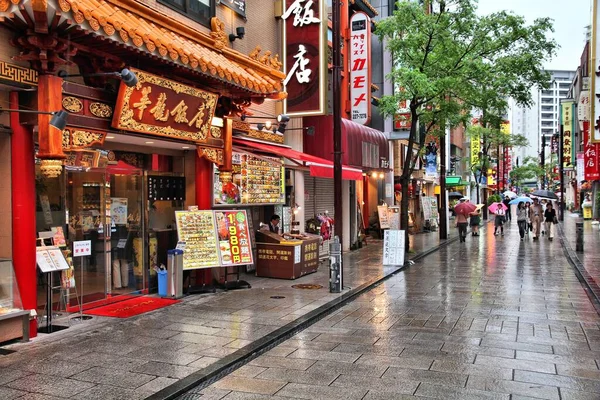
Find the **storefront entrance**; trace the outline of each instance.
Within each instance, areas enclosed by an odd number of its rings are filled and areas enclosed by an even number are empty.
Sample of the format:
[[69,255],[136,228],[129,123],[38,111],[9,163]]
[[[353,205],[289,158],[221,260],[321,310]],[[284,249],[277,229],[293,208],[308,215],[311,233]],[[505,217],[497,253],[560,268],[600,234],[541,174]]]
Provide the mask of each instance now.
[[143,174],[141,170],[128,166],[118,165],[100,169],[66,169],[66,207],[68,218],[68,237],[70,242],[90,239],[92,253],[89,257],[74,258],[75,280],[78,293],[84,306],[93,306],[95,302],[105,303],[121,295],[132,295],[145,293],[147,288],[146,275],[144,274],[145,256],[143,236],[143,210],[142,206]]

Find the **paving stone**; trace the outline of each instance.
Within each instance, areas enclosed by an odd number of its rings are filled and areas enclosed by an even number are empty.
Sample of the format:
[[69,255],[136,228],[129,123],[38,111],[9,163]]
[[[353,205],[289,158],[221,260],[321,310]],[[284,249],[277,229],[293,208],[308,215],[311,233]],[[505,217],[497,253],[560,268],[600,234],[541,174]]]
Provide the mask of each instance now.
[[140,400],[145,398],[152,393],[142,391],[113,386],[111,385],[99,385],[78,394],[73,398],[80,400],[123,400],[125,399],[130,400]]
[[38,374],[34,374],[12,381],[5,385],[10,388],[28,392],[32,392],[59,397],[70,397],[82,392],[96,385],[92,383],[79,381],[74,379]]
[[224,346],[233,341],[234,339],[229,337],[225,337],[205,335],[186,332],[184,332],[170,338],[170,340],[180,341],[185,342],[192,343],[201,344],[206,347],[217,346]]
[[519,359],[552,363],[564,366],[572,366],[580,368],[586,368],[592,370],[598,370],[597,366],[593,357],[588,358],[563,355],[556,354],[536,353],[517,350],[516,354],[516,358]]
[[34,373],[59,376],[60,377],[66,378],[91,368],[92,366],[71,361],[53,360],[43,360],[25,364],[20,367],[20,368],[29,372]]
[[190,367],[197,370],[205,368],[211,365],[220,360],[220,358],[212,357],[203,357],[189,364],[187,364],[187,367]]
[[149,362],[132,370],[132,372],[163,377],[173,378],[177,379],[181,379],[197,371],[197,368],[171,364],[156,362]]
[[366,395],[367,391],[363,389],[347,388],[341,390],[335,387],[302,384],[294,383],[290,383],[277,393],[278,396],[286,397],[290,397],[311,400],[338,400],[360,400]]
[[535,384],[496,379],[479,376],[470,376],[467,382],[467,388],[492,392],[528,396],[542,399],[559,400],[559,393],[557,387],[550,386],[546,386],[539,384]]
[[[173,323],[175,324],[170,324],[164,327],[165,330],[168,330],[201,334],[213,335],[222,331],[222,328],[217,328],[199,325],[193,324]],[[176,333],[170,336],[171,337],[176,335]]]
[[455,386],[464,387],[467,378],[466,374],[451,373],[427,370],[409,369],[405,368],[391,367],[384,373],[383,378],[389,378],[409,380],[421,382],[425,382],[449,386]]
[[375,336],[349,335],[320,334],[312,340],[319,342],[343,343],[360,344],[373,344],[379,340],[379,337]]
[[94,367],[71,377],[74,379],[99,384],[118,386],[129,389],[133,389],[143,385],[154,379],[156,377],[150,375],[123,371],[98,367]]
[[570,389],[587,392],[599,393],[598,397],[600,397],[600,380],[595,380],[573,377],[552,374],[548,374],[516,370],[514,376],[514,380],[517,381],[533,383],[550,386],[553,386]]
[[162,376],[160,376],[136,389],[140,391],[145,392],[154,393],[159,391],[172,384],[176,383],[179,380]]
[[453,387],[447,386],[437,385],[429,383],[421,383],[415,393],[420,400],[422,397],[449,400],[508,400],[511,396],[507,394],[494,393],[478,390]]
[[[37,393],[28,393],[21,397],[18,397],[19,400],[64,400],[64,398],[51,396],[46,395]],[[2,393],[2,388],[0,388],[0,396]]]
[[26,376],[30,374],[30,372],[25,371],[16,369],[8,368],[0,368],[0,385],[3,385],[10,382],[22,377]]
[[586,400],[597,399],[598,397],[597,393],[583,392],[564,388],[560,388],[561,400]]
[[9,388],[7,387],[0,387],[0,399],[7,400],[9,400],[19,398],[24,395],[28,393],[27,392]]
[[400,367],[416,369],[428,370],[433,362],[433,358],[427,357],[421,357],[417,356],[413,357],[394,357],[364,354],[356,361],[356,364],[376,365],[380,365]]
[[256,376],[256,378],[261,379],[274,380],[297,383],[311,384],[325,386],[329,385],[340,375],[335,372],[324,373],[321,371],[317,372],[307,371],[301,371],[293,369],[275,368],[268,368],[268,369]]
[[128,356],[137,359],[148,361],[166,362],[172,364],[187,365],[201,358],[201,354],[190,353],[184,350],[177,351],[173,351],[158,349],[152,349],[148,348],[146,349],[141,349],[128,354]]
[[269,368],[264,367],[260,367],[251,365],[245,365],[240,368],[237,369],[230,374],[233,376],[250,377],[252,378],[267,370]]
[[239,391],[258,394],[273,395],[286,385],[286,382],[274,380],[267,380],[234,376],[227,376],[216,383],[212,386],[218,389],[226,390]]
[[549,374],[556,373],[556,369],[554,364],[534,361],[511,359],[478,355],[475,361],[475,365],[493,366],[514,369],[547,373]]
[[[352,344],[342,343],[335,346],[331,351],[337,352],[348,353],[357,353],[368,354],[366,353],[374,354],[390,356],[399,356],[404,349],[404,347],[399,347],[395,346],[391,347],[384,346],[380,346],[365,344]],[[325,342],[316,342],[319,343],[327,343]]]
[[492,347],[506,349],[510,349],[552,354],[553,350],[552,346],[539,344],[534,344],[518,342],[503,341],[483,338],[480,345],[484,347]]
[[596,380],[600,381],[600,370],[596,369],[579,367],[572,365],[565,365],[557,364],[557,375],[563,375],[584,378],[589,379]]
[[412,395],[419,385],[419,381],[414,381],[392,377],[385,377],[381,378],[351,375],[341,375],[330,385],[338,387],[344,388],[366,389],[370,392],[374,391],[381,394],[385,393],[396,394],[407,394]]
[[306,370],[314,364],[315,364],[315,360],[299,359],[294,359],[279,357],[272,357],[268,355],[264,355],[252,360],[249,364],[251,365],[271,368],[275,367],[291,369],[302,370]]
[[[288,355],[287,354],[287,358],[294,358],[314,360],[319,360],[339,362],[343,362],[352,363],[356,361],[362,355],[359,353],[349,353],[333,352],[314,350],[298,349]],[[271,351],[268,355],[273,355]]]
[[381,377],[387,369],[389,367],[382,365],[358,364],[322,361],[317,361],[310,367],[308,371],[318,373],[324,373],[333,372],[341,375],[341,374],[365,376],[376,377]]
[[511,380],[513,376],[513,370],[509,368],[505,368],[490,366],[475,365],[470,363],[463,363],[448,361],[442,361],[436,360],[431,367],[431,370],[435,371],[456,373],[468,375],[478,375],[507,380]]
[[325,342],[316,342],[304,340],[296,339],[290,339],[281,344],[276,348],[298,348],[315,350],[330,351],[339,346],[344,346],[337,343]]

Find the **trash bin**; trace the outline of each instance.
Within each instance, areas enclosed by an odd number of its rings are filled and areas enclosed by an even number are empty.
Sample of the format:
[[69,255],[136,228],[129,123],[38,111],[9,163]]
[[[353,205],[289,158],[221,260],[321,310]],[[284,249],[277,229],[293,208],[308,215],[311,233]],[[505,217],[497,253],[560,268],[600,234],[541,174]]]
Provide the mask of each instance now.
[[179,249],[172,249],[167,252],[168,257],[167,261],[167,296],[177,298],[182,297],[183,285],[183,250]]
[[159,296],[163,297],[167,296],[168,276],[167,270],[161,270],[157,272],[158,278],[158,292]]

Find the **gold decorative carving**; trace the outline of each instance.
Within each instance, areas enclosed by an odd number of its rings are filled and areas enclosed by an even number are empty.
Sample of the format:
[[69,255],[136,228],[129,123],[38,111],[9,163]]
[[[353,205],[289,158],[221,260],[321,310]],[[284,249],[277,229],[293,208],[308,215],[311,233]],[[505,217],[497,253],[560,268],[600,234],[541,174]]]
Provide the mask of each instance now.
[[38,80],[38,72],[32,69],[26,68],[0,61],[0,79],[16,82],[29,85],[37,86]]
[[283,144],[284,140],[283,136],[269,131],[262,131],[251,129],[248,133],[248,137],[256,139],[270,142],[274,143]]
[[234,130],[245,132],[249,132],[250,130],[250,124],[246,122],[237,120],[233,120],[232,127],[233,131]]
[[62,104],[63,108],[71,113],[78,113],[82,111],[83,109],[83,104],[80,100],[75,97],[69,96],[62,98]]
[[206,158],[208,160],[219,166],[223,165],[223,162],[224,154],[222,149],[209,148],[203,147],[199,147],[198,149],[200,154],[199,155]]
[[40,171],[44,177],[51,178],[56,178],[60,176],[62,172],[63,166],[62,160],[45,159],[41,161]]
[[259,55],[261,51],[262,50],[260,46],[257,45],[249,54],[249,57],[252,59],[257,60],[259,59]]
[[269,62],[272,68],[279,69],[277,70],[281,69],[282,65],[283,65],[279,60],[279,54],[276,54],[273,58],[269,60]]
[[73,128],[68,128],[63,131],[63,147],[67,150],[82,149],[91,147],[94,145],[103,145],[106,134],[107,133],[94,131],[86,130],[77,130]]
[[228,36],[225,32],[225,25],[218,17],[212,17],[211,20],[211,32],[210,34],[214,41],[215,48],[219,50],[227,46],[228,46]]
[[270,59],[271,51],[266,51],[264,55],[261,58],[260,56],[259,62],[266,65],[270,65],[269,64]]
[[93,115],[100,118],[108,118],[112,117],[113,111],[112,107],[108,105],[103,103],[94,102],[89,105],[89,110],[91,113]]
[[211,126],[210,132],[211,130],[211,136],[214,138],[221,138],[222,136],[222,132],[221,128],[215,126]]

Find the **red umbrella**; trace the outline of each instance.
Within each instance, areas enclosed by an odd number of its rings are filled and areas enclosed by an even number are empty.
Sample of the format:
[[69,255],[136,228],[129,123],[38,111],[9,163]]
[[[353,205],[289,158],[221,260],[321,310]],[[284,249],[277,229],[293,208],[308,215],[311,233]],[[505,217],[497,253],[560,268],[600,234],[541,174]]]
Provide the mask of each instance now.
[[465,202],[461,202],[454,207],[454,209],[455,213],[459,214],[463,214],[467,215],[471,213],[477,209],[476,205],[473,204],[469,202],[463,201]]

